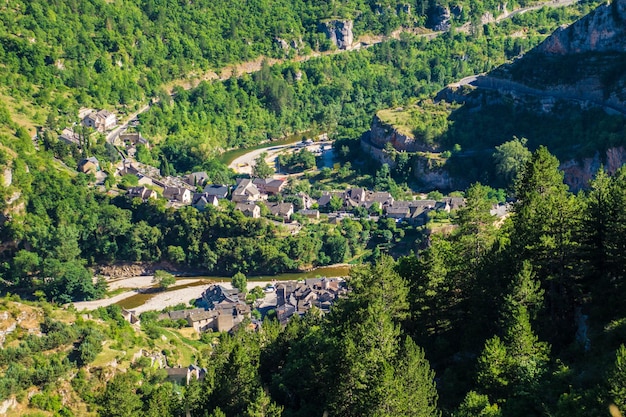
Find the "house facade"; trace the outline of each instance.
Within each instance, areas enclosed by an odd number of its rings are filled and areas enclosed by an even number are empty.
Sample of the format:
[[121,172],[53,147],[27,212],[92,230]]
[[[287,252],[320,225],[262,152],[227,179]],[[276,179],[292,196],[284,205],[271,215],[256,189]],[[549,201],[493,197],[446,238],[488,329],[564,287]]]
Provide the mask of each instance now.
[[114,128],[117,124],[116,115],[106,110],[101,110],[97,112],[93,112],[89,114],[84,118],[82,123],[87,127],[93,128],[93,129],[101,132],[105,132]]

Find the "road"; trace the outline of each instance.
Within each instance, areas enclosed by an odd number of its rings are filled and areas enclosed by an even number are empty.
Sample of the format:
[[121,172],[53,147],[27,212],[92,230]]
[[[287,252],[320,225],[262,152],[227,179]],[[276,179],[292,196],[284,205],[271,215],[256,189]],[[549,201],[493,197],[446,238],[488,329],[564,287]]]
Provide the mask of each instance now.
[[[202,81],[218,80],[222,81],[228,79],[234,75],[257,72],[261,69],[262,64],[266,60],[271,66],[288,61],[284,59],[277,59],[261,56],[254,60],[227,66],[220,70],[220,75],[213,71],[206,72],[193,78],[175,80],[165,85],[166,90],[171,95],[175,86],[180,86],[187,90],[195,87]],[[365,35],[361,37],[348,49],[338,49],[330,51],[316,52],[302,56],[298,56],[292,60],[299,62],[303,62],[317,57],[348,52],[362,48],[366,48],[393,39],[399,39],[403,33],[410,33],[432,39],[446,32],[444,31],[429,31],[423,28],[401,28],[388,35]],[[561,7],[576,4],[580,0],[553,0],[553,1],[523,8],[517,9],[511,12],[505,11],[494,19],[496,23],[520,14],[545,7]],[[126,121],[107,135],[107,141],[112,144],[122,132],[128,128],[128,124],[140,114],[150,109],[149,103],[127,117]],[[470,27],[468,22],[456,30],[468,32]]]
[[114,145],[117,138],[124,131],[128,128],[129,124],[132,120],[136,119],[138,115],[145,112],[150,109],[151,105],[147,104],[127,117],[124,123],[120,125],[107,134],[107,138],[106,138],[108,142]]
[[[253,150],[233,160],[229,166],[229,167],[239,174],[251,174],[254,162],[262,153],[267,153],[266,162],[271,166],[275,166],[276,157],[283,152],[296,151],[305,148],[296,144],[290,144],[273,146],[270,143],[267,148]],[[314,142],[313,144],[306,146],[306,149],[314,153],[318,151],[322,147],[332,147],[332,141],[323,141],[321,142]],[[290,174],[277,174],[277,176],[282,178],[290,176]],[[292,174],[296,176],[300,174]]]
[[575,94],[562,91],[537,89],[514,81],[492,77],[484,74],[480,74],[463,78],[457,82],[449,85],[451,87],[457,87],[469,85],[480,89],[498,91],[509,91],[514,93],[539,97],[569,101],[580,103],[591,103],[606,110],[606,111],[626,115],[626,107],[617,104],[599,100],[592,96],[588,96],[583,92],[579,92]]

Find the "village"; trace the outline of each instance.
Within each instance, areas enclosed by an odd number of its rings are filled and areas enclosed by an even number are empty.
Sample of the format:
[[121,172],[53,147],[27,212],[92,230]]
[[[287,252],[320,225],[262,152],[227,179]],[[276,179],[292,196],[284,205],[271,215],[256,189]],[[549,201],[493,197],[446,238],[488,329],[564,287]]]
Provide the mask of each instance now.
[[[139,162],[134,158],[138,146],[150,147],[150,142],[138,132],[127,132],[128,124],[120,128],[114,115],[106,111],[93,111],[81,113],[83,126],[107,135],[107,139],[123,157],[117,165],[114,175],[120,178],[131,176],[136,185],[119,190],[120,194],[126,193],[127,198],[143,202],[159,201],[174,209],[190,206],[201,211],[212,209],[223,210],[227,207],[250,218],[263,218],[286,227],[292,233],[299,233],[301,222],[326,222],[337,225],[345,219],[358,217],[376,221],[382,218],[391,219],[395,222],[417,227],[425,225],[437,214],[448,214],[466,205],[463,197],[396,199],[390,192],[370,190],[362,187],[351,187],[341,190],[322,191],[313,196],[303,191],[293,192],[290,182],[299,176],[283,172],[266,178],[254,177],[252,163],[262,158],[279,172],[279,155],[307,150],[325,162],[333,160],[332,143],[325,134],[313,139],[306,139],[298,143],[256,150],[236,159],[230,166],[239,174],[235,185],[211,183],[206,172],[200,171],[181,176],[163,175],[158,168]],[[337,300],[346,296],[349,290],[343,278],[319,277],[295,281],[275,281],[262,288],[255,288],[256,294],[252,298],[232,285],[214,284],[206,287],[195,301],[192,308],[165,309],[156,317],[159,323],[174,323],[191,329],[199,336],[207,333],[234,332],[243,325],[250,331],[258,330],[266,317],[275,318],[282,326],[295,316],[302,316],[312,308],[327,314]],[[169,363],[167,357],[159,352],[144,351],[140,353],[166,372],[169,381],[188,385],[192,379],[203,380],[206,370],[194,364],[187,366]],[[95,186],[102,186],[106,177],[96,157],[82,159],[77,167],[78,171],[95,176]],[[69,144],[80,146],[84,139],[72,130],[65,129],[60,139]],[[136,310],[122,309],[123,317],[132,324],[140,326],[141,320]],[[493,205],[492,214],[498,218],[507,214],[507,205]],[[135,119],[130,125],[139,124]]]
[[[420,198],[397,200],[388,192],[374,191],[359,187],[353,187],[342,190],[324,191],[316,199],[304,192],[290,193],[289,180],[298,176],[285,173],[275,174],[267,178],[256,178],[251,175],[251,157],[261,154],[271,163],[278,164],[278,154],[310,150],[317,158],[332,159],[332,143],[326,134],[320,135],[317,140],[307,139],[295,144],[272,147],[269,156],[264,150],[251,152],[231,164],[239,174],[235,185],[210,183],[207,172],[195,172],[182,176],[163,176],[158,168],[138,162],[134,157],[140,145],[150,149],[150,142],[137,131],[127,132],[128,128],[136,127],[139,122],[134,118],[124,125],[118,127],[116,115],[105,110],[81,109],[79,116],[82,125],[90,131],[108,133],[107,140],[114,145],[124,158],[117,164],[114,175],[120,178],[126,176],[134,177],[136,185],[120,191],[125,192],[130,199],[138,199],[144,202],[151,200],[164,199],[167,206],[176,208],[191,206],[199,210],[206,210],[208,206],[220,207],[221,202],[231,201],[235,210],[251,218],[265,217],[273,221],[287,225],[294,234],[299,230],[299,220],[339,222],[343,219],[366,213],[368,219],[376,220],[381,216],[414,226],[426,225],[433,213],[449,213],[463,206],[465,202],[463,197],[443,197],[439,199]],[[93,174],[96,180],[94,184],[102,186],[106,177],[96,157],[86,157],[79,162],[77,170],[86,174]],[[84,142],[78,128],[65,128],[59,138],[65,143],[79,146]],[[509,206],[502,204],[494,204],[491,214],[500,217],[506,215]]]
[[[316,277],[297,281],[282,281],[269,284],[259,292],[246,301],[246,293],[229,285],[214,284],[205,289],[194,303],[195,308],[175,309],[162,312],[155,318],[162,324],[172,323],[193,329],[197,336],[207,333],[220,332],[234,333],[242,326],[251,331],[258,331],[263,324],[263,319],[267,317],[276,319],[283,327],[295,316],[302,316],[312,309],[316,309],[321,314],[327,314],[337,300],[347,295],[349,290],[343,278]],[[164,369],[170,381],[182,385],[190,383],[192,379],[203,380],[206,370],[194,364],[185,367],[180,364],[170,364],[166,354],[142,349],[135,360],[141,357],[149,358],[152,366]],[[137,311],[122,309],[122,315],[131,325],[139,327],[142,323]]]

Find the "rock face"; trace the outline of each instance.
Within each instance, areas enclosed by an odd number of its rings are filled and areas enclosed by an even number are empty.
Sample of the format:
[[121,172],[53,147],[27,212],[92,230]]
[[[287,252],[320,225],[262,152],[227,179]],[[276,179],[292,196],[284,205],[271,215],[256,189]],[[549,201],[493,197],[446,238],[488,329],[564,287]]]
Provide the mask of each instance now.
[[389,142],[397,151],[416,152],[430,152],[437,151],[437,149],[422,142],[417,140],[412,136],[398,132],[397,130],[381,121],[378,115],[374,115],[370,133],[370,140],[373,145],[383,150],[385,146]]
[[589,181],[593,179],[596,173],[602,164],[609,175],[613,175],[626,161],[626,150],[622,147],[607,149],[604,161],[600,158],[600,154],[596,153],[593,158],[586,158],[581,161],[571,160],[565,162],[561,164],[560,168],[565,174],[564,182],[569,186],[571,191],[578,191],[588,187]]
[[436,5],[430,15],[430,25],[434,31],[447,31],[451,26],[451,12],[449,8],[440,5]]
[[447,170],[445,166],[440,165],[440,161],[424,157],[415,158],[413,169],[414,176],[422,187],[426,190],[431,190],[435,189],[442,190],[454,190],[466,186],[457,179],[453,178]]
[[353,20],[330,20],[321,24],[321,29],[336,47],[344,50],[349,49],[352,45],[354,40],[353,29]]
[[609,4],[601,5],[588,15],[568,27],[558,29],[540,45],[537,47],[537,51],[550,55],[564,55],[588,52],[626,52],[626,0],[614,0]]
[[4,187],[9,187],[12,183],[12,177],[13,179],[12,170],[9,168],[8,168],[4,170],[3,175],[3,183]]
[[[426,190],[431,190],[435,189],[444,190],[453,190],[466,185],[451,176],[441,160],[421,154],[418,154],[413,157],[413,171],[414,175],[421,187]],[[394,148],[399,144],[401,145],[407,137],[398,133],[394,130],[381,123],[379,118],[375,116],[371,131],[364,135],[361,139],[361,148],[371,156],[382,164],[388,164],[391,168],[395,167],[395,161],[389,153],[384,150],[385,144],[392,141]],[[396,148],[401,151],[416,152],[415,150],[408,150],[406,148]],[[409,143],[415,143],[413,139],[410,139]]]

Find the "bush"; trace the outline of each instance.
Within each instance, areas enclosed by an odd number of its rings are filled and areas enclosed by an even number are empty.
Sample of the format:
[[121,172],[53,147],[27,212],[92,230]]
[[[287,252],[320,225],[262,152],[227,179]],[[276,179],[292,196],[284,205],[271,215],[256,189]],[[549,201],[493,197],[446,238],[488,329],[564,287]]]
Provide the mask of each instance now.
[[30,399],[30,404],[35,407],[45,411],[58,411],[61,409],[62,405],[60,396],[51,394],[50,392],[44,392],[37,394],[33,395]]

